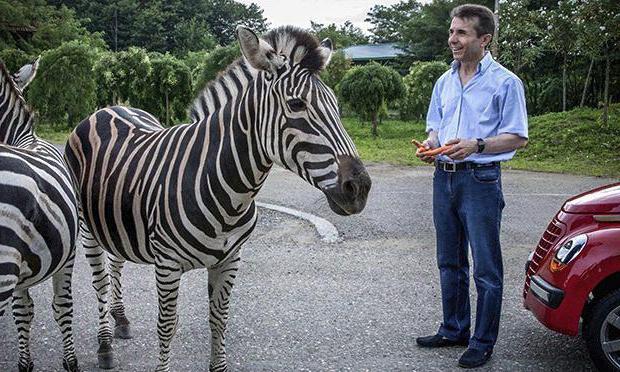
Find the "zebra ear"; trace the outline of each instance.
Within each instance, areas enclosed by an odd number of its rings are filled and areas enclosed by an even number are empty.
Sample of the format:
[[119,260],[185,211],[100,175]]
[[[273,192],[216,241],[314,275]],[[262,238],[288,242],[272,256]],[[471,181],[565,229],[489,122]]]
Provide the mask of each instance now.
[[16,85],[19,89],[23,91],[25,87],[29,85],[29,83],[33,80],[35,76],[39,66],[40,56],[33,62],[25,65],[21,67],[19,71],[13,74],[12,77]]
[[251,66],[257,69],[271,72],[275,72],[279,66],[276,65],[278,61],[275,57],[275,51],[268,43],[261,39],[250,29],[242,26],[237,26],[236,30],[236,34],[239,41],[242,53],[245,58]]
[[331,59],[332,54],[333,50],[333,45],[330,39],[328,38],[327,38],[322,41],[321,42],[319,48],[319,53],[322,57],[323,61],[321,69],[325,69],[328,65]]

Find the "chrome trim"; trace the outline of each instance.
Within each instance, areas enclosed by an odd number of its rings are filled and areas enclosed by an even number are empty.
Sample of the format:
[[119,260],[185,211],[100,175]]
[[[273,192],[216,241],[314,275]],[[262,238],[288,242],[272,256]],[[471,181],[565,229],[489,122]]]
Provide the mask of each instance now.
[[596,221],[601,222],[620,222],[620,215],[594,215],[593,217]]

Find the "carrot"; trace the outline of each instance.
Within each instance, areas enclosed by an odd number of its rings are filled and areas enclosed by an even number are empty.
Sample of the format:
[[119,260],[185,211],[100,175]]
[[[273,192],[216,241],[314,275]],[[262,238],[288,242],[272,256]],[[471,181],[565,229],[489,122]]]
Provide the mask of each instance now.
[[418,154],[425,156],[435,156],[441,154],[446,151],[450,149],[453,145],[445,145],[438,148],[432,149],[426,149],[424,145],[418,141],[412,138],[411,143],[413,144],[418,148],[417,153]]
[[420,154],[424,156],[435,156],[441,154],[450,149],[451,149],[452,145],[445,145],[438,148],[426,150],[427,151],[420,151]]

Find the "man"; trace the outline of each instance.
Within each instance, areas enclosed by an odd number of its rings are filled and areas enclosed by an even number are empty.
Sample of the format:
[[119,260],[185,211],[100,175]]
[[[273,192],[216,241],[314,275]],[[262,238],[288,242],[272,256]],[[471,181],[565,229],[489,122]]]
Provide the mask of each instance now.
[[[500,163],[512,158],[516,149],[527,145],[527,118],[523,86],[519,78],[495,61],[486,49],[491,41],[494,28],[493,12],[484,6],[466,4],[453,9],[448,41],[454,60],[449,70],[441,76],[435,84],[427,116],[427,138],[422,144],[428,149],[451,144],[450,149],[438,156],[427,156],[419,150],[416,154],[422,161],[436,163],[433,185],[433,214],[437,244],[437,258],[440,275],[443,315],[443,321],[436,335],[416,338],[417,344],[422,347],[469,346],[458,362],[460,367],[469,368],[481,366],[489,360],[498,334],[502,298],[503,270],[500,243],[500,222],[504,203],[501,185]],[[470,246],[473,262],[473,275],[477,291],[476,320],[474,334],[470,332],[469,269],[468,246]]]

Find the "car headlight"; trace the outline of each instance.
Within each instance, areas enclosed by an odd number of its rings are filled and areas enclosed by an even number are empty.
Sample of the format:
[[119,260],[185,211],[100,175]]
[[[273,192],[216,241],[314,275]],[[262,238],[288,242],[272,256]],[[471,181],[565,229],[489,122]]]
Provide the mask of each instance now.
[[563,243],[557,251],[553,259],[550,263],[550,270],[553,272],[558,272],[565,268],[576,256],[580,253],[587,243],[587,234],[580,234],[570,239]]

